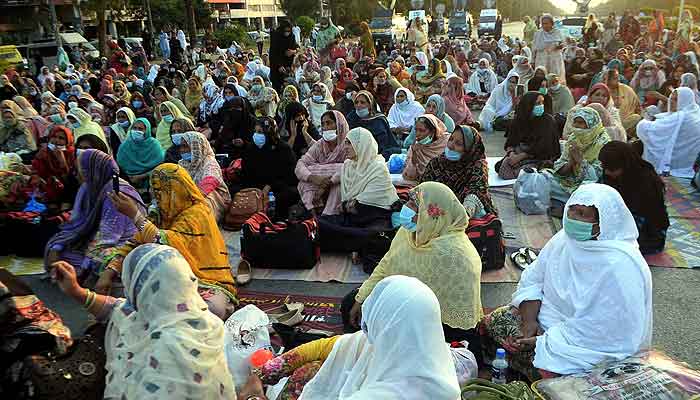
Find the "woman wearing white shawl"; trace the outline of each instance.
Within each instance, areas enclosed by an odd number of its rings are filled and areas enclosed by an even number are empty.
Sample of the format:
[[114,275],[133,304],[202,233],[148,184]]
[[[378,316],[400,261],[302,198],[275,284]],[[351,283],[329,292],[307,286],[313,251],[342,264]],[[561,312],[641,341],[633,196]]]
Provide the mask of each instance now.
[[203,123],[209,122],[211,116],[217,113],[225,101],[222,95],[222,91],[215,83],[206,81],[203,87],[203,100],[200,102],[198,119]]
[[[698,80],[696,76],[692,73],[685,73],[681,76],[680,83],[680,87],[686,87],[690,88],[693,92],[695,96],[696,103],[700,104],[700,93],[698,90]],[[43,99],[43,94],[42,97]]]
[[[469,78],[467,86],[467,93],[474,93],[478,96],[487,96],[492,92],[493,92],[498,84],[498,79],[495,72],[490,68],[490,64],[488,60],[484,58],[479,60],[477,69],[472,74]],[[483,89],[481,88],[483,83]]]
[[[391,107],[388,114],[388,118],[389,125],[392,130],[397,128],[405,130],[407,133],[414,126],[416,118],[426,113],[423,106],[415,100],[415,97],[411,91],[405,88],[398,88],[394,94],[394,103]],[[400,93],[404,93],[405,99],[400,104],[397,99]]]
[[511,70],[517,73],[519,78],[518,84],[527,85],[528,81],[534,76],[535,72],[527,56],[514,56],[512,60],[513,66]]
[[[302,105],[307,109],[312,122],[318,131],[322,132],[321,123],[321,118],[324,113],[329,110],[332,109],[335,104],[329,89],[324,83],[314,83],[312,90],[312,96],[302,101]],[[320,93],[321,98],[315,98],[316,94],[314,93]]]
[[642,63],[630,82],[630,87],[634,89],[642,104],[646,103],[646,96],[647,92],[659,91],[665,82],[666,80],[666,75],[663,69],[659,68],[655,60],[648,59]]
[[153,64],[150,68],[149,73],[146,79],[148,81],[152,83],[154,83],[155,80],[158,75],[160,68],[158,65]]
[[657,114],[654,121],[642,120],[637,127],[637,135],[644,145],[643,158],[653,165],[659,174],[669,173],[673,176],[684,178],[693,178],[694,174],[693,165],[700,147],[700,108],[695,100],[695,95],[691,89],[686,87],[681,87],[674,90],[669,99],[668,112]]
[[518,366],[529,379],[551,377],[552,373],[564,375],[587,372],[604,360],[622,360],[650,346],[652,334],[652,280],[648,265],[639,250],[637,242],[638,232],[634,218],[618,192],[610,186],[592,183],[579,187],[567,202],[564,212],[564,229],[558,232],[545,246],[538,257],[524,272],[510,305],[498,309],[483,319],[482,324],[497,346],[507,348],[514,366]]
[[458,400],[460,396],[459,386],[450,352],[446,345],[441,323],[439,303],[433,292],[416,278],[397,275],[386,278],[379,282],[362,305],[362,330],[353,334],[344,335],[335,343],[329,356],[313,379],[305,385],[299,400],[377,399],[416,400],[421,399],[442,400]]
[[504,81],[498,84],[487,101],[485,106],[478,118],[480,125],[488,132],[493,132],[493,122],[499,117],[503,117],[509,114],[513,109],[514,104],[515,88],[519,80],[519,76],[517,72],[511,70]]
[[255,78],[257,70],[258,70],[258,65],[255,61],[251,61],[249,62],[248,62],[245,68],[245,73],[243,77],[243,82],[247,82],[248,83],[252,82],[253,78]]
[[185,34],[183,30],[181,29],[177,31],[177,40],[179,41],[182,51],[185,51],[187,47],[187,42]]
[[551,15],[545,13],[541,18],[542,29],[536,32],[533,43],[533,60],[535,65],[542,65],[551,73],[557,74],[560,78],[562,84],[566,84],[565,79],[566,71],[562,52],[565,36],[560,30],[554,27],[554,21]]

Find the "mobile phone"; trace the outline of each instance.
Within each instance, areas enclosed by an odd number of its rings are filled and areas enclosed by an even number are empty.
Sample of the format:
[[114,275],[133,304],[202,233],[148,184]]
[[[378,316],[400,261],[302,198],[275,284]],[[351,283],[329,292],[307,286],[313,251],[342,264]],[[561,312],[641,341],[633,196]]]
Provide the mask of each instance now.
[[112,176],[112,180],[113,188],[114,193],[118,195],[120,191],[120,184],[118,174],[117,176],[116,174]]

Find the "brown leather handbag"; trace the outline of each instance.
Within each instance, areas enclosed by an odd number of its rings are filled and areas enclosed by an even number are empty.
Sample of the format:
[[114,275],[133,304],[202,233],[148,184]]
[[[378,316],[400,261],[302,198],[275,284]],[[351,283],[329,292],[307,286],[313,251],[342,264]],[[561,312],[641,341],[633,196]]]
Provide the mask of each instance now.
[[255,188],[248,188],[241,190],[235,194],[225,215],[224,219],[223,228],[227,230],[231,230],[235,231],[240,230],[247,219],[257,212],[266,212],[267,197],[262,190]]

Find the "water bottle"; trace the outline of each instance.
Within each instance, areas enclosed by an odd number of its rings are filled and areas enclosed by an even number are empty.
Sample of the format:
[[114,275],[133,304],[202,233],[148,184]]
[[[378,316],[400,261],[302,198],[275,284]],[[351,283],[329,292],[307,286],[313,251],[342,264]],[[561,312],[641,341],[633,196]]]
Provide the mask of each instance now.
[[268,209],[267,214],[271,221],[275,218],[276,204],[276,199],[273,192],[271,190],[268,195]]
[[496,353],[496,357],[492,363],[492,373],[491,382],[498,384],[503,384],[507,383],[508,363],[506,359],[506,352],[503,348],[499,348]]

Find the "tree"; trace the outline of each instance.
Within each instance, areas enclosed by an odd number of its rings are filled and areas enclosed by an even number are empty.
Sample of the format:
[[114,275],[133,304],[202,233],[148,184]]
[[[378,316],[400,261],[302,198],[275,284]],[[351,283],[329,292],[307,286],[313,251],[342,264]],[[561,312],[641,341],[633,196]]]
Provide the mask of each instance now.
[[299,16],[295,21],[296,25],[298,25],[301,30],[301,32],[304,37],[308,37],[313,29],[315,22],[311,17],[305,16]]
[[315,16],[320,13],[319,0],[280,0],[280,4],[286,15],[289,16],[292,20],[296,20],[299,16],[310,15]]

